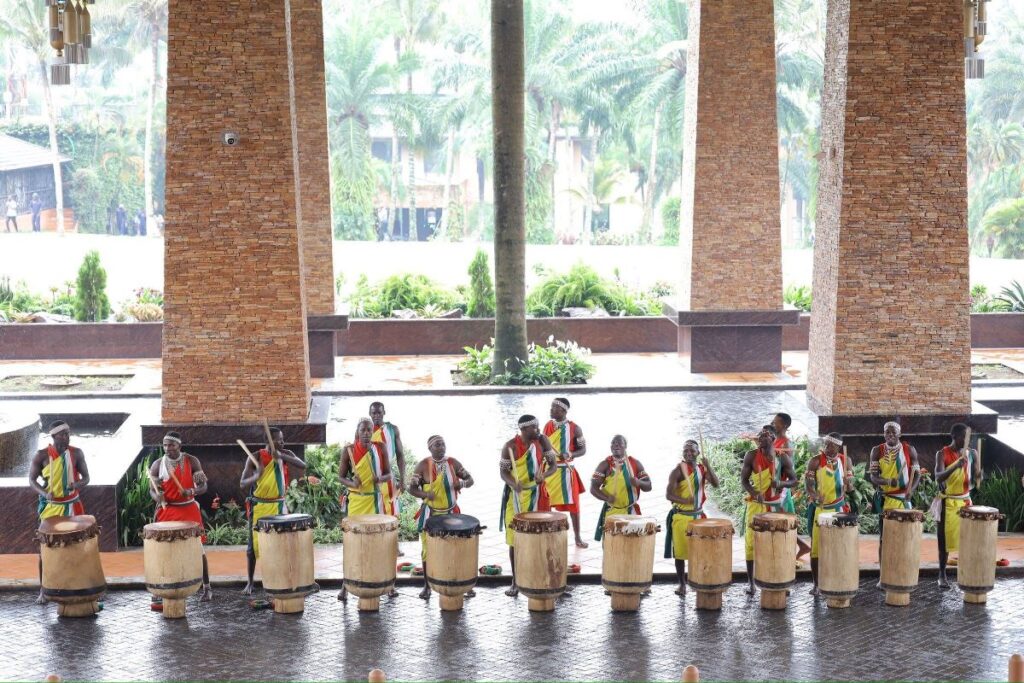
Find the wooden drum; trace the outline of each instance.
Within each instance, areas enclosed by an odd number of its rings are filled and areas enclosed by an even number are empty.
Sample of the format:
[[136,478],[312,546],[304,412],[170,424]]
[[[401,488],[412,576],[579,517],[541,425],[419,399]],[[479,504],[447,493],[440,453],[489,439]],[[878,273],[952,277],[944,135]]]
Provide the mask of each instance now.
[[720,610],[722,603],[722,595],[728,588],[732,580],[732,540],[735,532],[732,523],[726,519],[709,518],[691,520],[686,533],[688,541],[689,567],[687,574],[687,584],[697,592],[696,605],[698,609]]
[[894,606],[906,606],[910,604],[910,593],[916,589],[919,578],[920,552],[924,513],[918,510],[892,509],[883,512],[882,552],[880,576],[881,587],[886,591],[885,603]]
[[568,518],[566,514],[557,512],[528,512],[517,514],[509,525],[514,534],[515,580],[520,591],[528,597],[528,608],[532,611],[553,611],[556,599],[565,591],[567,580],[568,553],[567,546]]
[[656,535],[660,528],[655,519],[636,515],[611,515],[606,517],[604,525],[602,579],[603,586],[611,595],[611,604],[613,611],[638,611],[642,593],[651,587],[655,555]]
[[752,522],[754,537],[754,574],[755,584],[761,589],[760,598],[760,606],[764,609],[785,609],[787,602],[787,590],[795,584],[795,561],[798,518],[794,515],[779,513],[762,513],[755,516]]
[[820,593],[825,597],[827,606],[833,608],[848,608],[859,587],[859,522],[858,515],[846,513],[823,513],[818,517],[819,535],[818,584]]
[[959,558],[957,572],[957,581],[963,593],[963,598],[966,603],[984,604],[987,600],[987,593],[994,589],[997,547],[998,523],[1003,516],[997,508],[980,506],[966,506],[959,510],[960,519]]
[[98,548],[98,537],[100,530],[94,517],[90,515],[67,517],[59,516],[43,519],[35,536],[39,542],[42,565],[42,592],[47,599],[58,604],[58,615],[66,617],[78,617],[91,616],[99,611],[98,603],[107,590]]
[[143,529],[144,549],[144,568],[146,588],[153,595],[163,600],[162,614],[166,618],[181,618],[185,616],[185,599],[198,591],[202,583],[202,526],[193,522],[170,521],[148,524]]
[[303,514],[286,514],[261,517],[257,522],[254,532],[259,534],[259,540],[262,583],[265,591],[272,599],[274,611],[280,613],[295,613],[304,611],[304,597],[318,590],[314,580],[313,517]]
[[379,609],[380,596],[390,593],[395,586],[398,542],[398,518],[388,515],[359,515],[346,517],[342,522],[344,550],[343,559],[344,581],[345,588],[359,598],[359,611],[375,611]]
[[440,606],[443,611],[457,611],[463,608],[465,593],[473,589],[477,581],[478,568],[479,536],[483,530],[477,518],[459,514],[430,515],[424,526],[426,537],[426,580],[431,589],[440,595]]

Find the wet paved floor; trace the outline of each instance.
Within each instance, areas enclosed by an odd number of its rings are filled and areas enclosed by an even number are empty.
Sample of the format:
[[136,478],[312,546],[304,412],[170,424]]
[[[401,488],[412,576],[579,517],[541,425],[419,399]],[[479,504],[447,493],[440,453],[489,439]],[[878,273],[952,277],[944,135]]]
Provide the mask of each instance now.
[[188,619],[171,623],[147,609],[148,595],[136,592],[110,592],[103,612],[94,619],[59,620],[54,606],[37,607],[30,592],[0,592],[4,655],[0,680],[40,680],[44,674],[57,672],[67,680],[364,680],[369,669],[381,667],[390,680],[677,680],[684,665],[697,664],[703,680],[1005,680],[1007,656],[1024,647],[1024,579],[1001,580],[986,606],[965,606],[956,590],[940,593],[930,581],[919,586],[908,608],[885,607],[882,595],[865,582],[851,609],[833,611],[806,595],[807,584],[798,585],[785,612],[765,612],[735,584],[726,595],[722,612],[695,611],[691,594],[683,607],[669,584],[657,584],[638,614],[614,614],[599,585],[579,585],[571,597],[561,600],[554,614],[530,614],[525,599],[509,600],[498,588],[481,588],[462,613],[441,614],[435,599],[426,605],[407,587],[395,601],[384,600],[379,614],[360,614],[352,604],[343,607],[329,590],[309,598],[304,614],[283,616],[266,611],[253,612],[236,592],[221,589],[212,603],[189,602]]

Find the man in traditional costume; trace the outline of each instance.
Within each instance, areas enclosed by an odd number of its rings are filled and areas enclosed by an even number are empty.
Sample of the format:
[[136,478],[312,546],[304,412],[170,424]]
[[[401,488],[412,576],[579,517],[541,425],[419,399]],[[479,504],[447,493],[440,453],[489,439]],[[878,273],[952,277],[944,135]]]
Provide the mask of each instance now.
[[579,497],[585,489],[582,479],[573,464],[575,460],[586,455],[586,445],[580,425],[566,419],[570,405],[567,398],[555,398],[550,409],[550,419],[543,429],[556,453],[556,471],[545,483],[551,509],[569,513],[575,537],[575,545],[580,548],[588,547],[581,537],[580,524]]
[[824,436],[822,452],[808,461],[805,477],[805,484],[808,497],[811,502],[807,509],[807,524],[811,534],[811,565],[813,584],[810,594],[818,596],[818,574],[820,547],[818,519],[822,512],[850,512],[850,507],[845,494],[853,490],[853,465],[842,451],[842,439],[840,434],[834,432]]
[[627,454],[627,438],[621,435],[615,435],[610,444],[611,454],[600,462],[592,475],[590,493],[603,502],[594,538],[598,541],[602,540],[605,520],[608,515],[641,515],[638,500],[641,492],[649,492],[652,488],[651,480],[639,460]]
[[665,558],[674,557],[678,584],[676,595],[685,596],[686,590],[686,562],[688,555],[687,531],[693,519],[703,519],[707,517],[703,510],[706,499],[706,483],[718,488],[719,481],[707,458],[702,456],[698,464],[697,459],[700,454],[700,447],[697,441],[691,439],[684,443],[682,460],[671,472],[667,486],[666,497],[673,504],[666,521]]
[[747,493],[745,510],[744,533],[745,557],[748,580],[747,594],[755,594],[754,573],[754,535],[752,524],[755,515],[767,512],[782,512],[783,499],[781,493],[783,489],[791,487],[796,480],[792,467],[792,461],[788,458],[775,458],[774,445],[777,435],[772,425],[764,425],[757,437],[758,448],[745,454],[741,469],[741,484]]
[[[446,455],[446,445],[442,436],[434,435],[428,439],[428,449],[430,456],[424,458],[417,464],[410,481],[409,494],[424,501],[416,515],[417,528],[420,533],[424,579],[424,587],[420,594],[421,599],[430,600],[431,589],[426,579],[427,573],[426,540],[425,526],[428,519],[433,516],[461,513],[457,500],[460,491],[473,485],[473,478],[459,461]],[[472,597],[476,593],[471,590],[466,597]]]
[[[773,445],[776,459],[776,472],[781,473],[784,469],[783,464],[788,459],[790,469],[795,473],[795,454],[793,444],[788,435],[788,430],[792,424],[792,418],[788,413],[780,412],[775,415],[771,423],[776,433],[776,438]],[[796,514],[793,490],[798,484],[795,477],[791,486],[783,486],[779,483],[782,504],[781,513]],[[811,551],[811,546],[798,536],[796,559],[799,567],[800,558]]]
[[958,550],[960,521],[959,512],[962,508],[972,505],[970,491],[981,483],[983,476],[980,460],[976,451],[969,446],[969,430],[966,424],[958,423],[951,428],[951,443],[936,453],[935,478],[940,487],[937,515],[936,519],[940,569],[938,583],[942,589],[949,588],[946,572],[949,554]]
[[891,421],[885,424],[883,430],[885,442],[871,449],[869,465],[869,479],[876,488],[874,508],[879,515],[879,563],[881,559],[881,551],[884,522],[882,514],[887,509],[911,509],[913,492],[920,482],[920,468],[918,456],[915,448],[901,439],[901,426],[896,422]]
[[[30,487],[39,494],[38,515],[40,521],[51,517],[85,515],[85,510],[80,498],[80,491],[89,484],[90,478],[84,454],[81,450],[70,445],[70,425],[64,421],[58,420],[51,423],[47,429],[52,441],[51,445],[38,451],[31,460],[28,478]],[[43,605],[46,601],[42,587],[42,558],[40,554],[39,566],[40,592],[36,602]]]

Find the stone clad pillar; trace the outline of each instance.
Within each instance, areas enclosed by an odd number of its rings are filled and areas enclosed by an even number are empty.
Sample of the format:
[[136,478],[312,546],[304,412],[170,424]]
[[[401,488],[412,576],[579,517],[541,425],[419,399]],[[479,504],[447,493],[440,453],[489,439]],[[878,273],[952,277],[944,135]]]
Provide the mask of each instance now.
[[[165,276],[165,319],[163,333],[163,422],[168,423],[203,423],[260,421],[307,421],[310,399],[299,194],[291,53],[288,41],[288,0],[223,0],[216,2],[169,0]],[[222,141],[225,130],[239,134],[238,144],[231,147]]]
[[819,423],[819,429],[835,428],[848,433],[879,432],[886,415],[913,421],[913,416],[946,416],[933,427],[904,423],[904,431],[942,431],[971,412],[966,139],[962,4],[945,0],[829,0],[822,124],[822,151],[817,220],[807,396],[809,405],[821,416],[878,416],[859,425],[837,419]]
[[678,316],[681,351],[691,351],[691,371],[781,371],[781,325],[798,323],[799,312],[783,311],[774,15],[773,0],[691,0],[690,7],[689,47],[685,125],[681,241],[683,252],[683,284]]
[[295,80],[295,109],[298,140],[302,218],[301,222],[305,296],[308,315],[332,315],[335,310],[332,249],[333,245],[325,71],[323,15],[321,0],[291,0],[291,33]]

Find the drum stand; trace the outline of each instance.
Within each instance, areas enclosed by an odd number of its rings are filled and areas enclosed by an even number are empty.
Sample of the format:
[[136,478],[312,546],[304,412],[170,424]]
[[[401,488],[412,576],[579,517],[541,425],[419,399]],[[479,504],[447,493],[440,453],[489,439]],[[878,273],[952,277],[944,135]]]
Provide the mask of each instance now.
[[88,602],[64,603],[58,603],[58,616],[71,618],[88,617],[98,613],[99,609],[97,600]]

